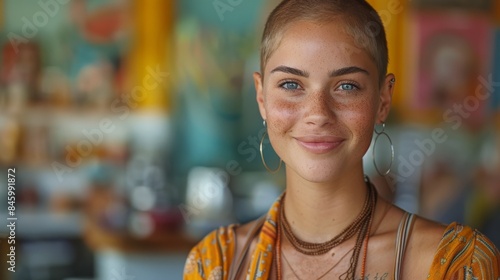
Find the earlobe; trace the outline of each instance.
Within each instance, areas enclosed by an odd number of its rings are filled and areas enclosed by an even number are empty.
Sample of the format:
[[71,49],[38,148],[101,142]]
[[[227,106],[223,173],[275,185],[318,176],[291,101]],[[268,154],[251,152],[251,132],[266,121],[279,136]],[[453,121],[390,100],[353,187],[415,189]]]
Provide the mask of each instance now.
[[261,116],[264,120],[267,119],[266,114],[266,112],[264,104],[265,102],[263,90],[263,85],[262,76],[259,72],[255,72],[253,75],[254,82],[256,91],[256,100],[258,104]]
[[389,114],[391,106],[393,93],[394,91],[396,80],[394,75],[392,74],[388,74],[385,79],[381,89],[380,96],[380,100],[378,113],[377,120],[376,122],[379,124],[385,122],[385,121]]

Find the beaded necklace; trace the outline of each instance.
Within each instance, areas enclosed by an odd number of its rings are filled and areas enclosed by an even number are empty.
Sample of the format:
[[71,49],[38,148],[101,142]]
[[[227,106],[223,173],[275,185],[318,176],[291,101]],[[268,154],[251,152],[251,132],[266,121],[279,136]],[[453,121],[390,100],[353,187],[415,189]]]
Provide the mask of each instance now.
[[[292,230],[285,215],[284,210],[285,197],[283,197],[278,218],[276,247],[274,256],[277,270],[277,280],[282,280],[281,270],[282,272],[281,256],[282,252],[281,247],[281,236],[282,230],[287,239],[297,251],[307,255],[318,256],[326,253],[346,240],[357,234],[355,245],[350,251],[354,251],[351,257],[350,262],[349,269],[339,277],[342,279],[354,279],[360,253],[365,242],[361,270],[361,279],[363,279],[366,271],[366,261],[368,244],[371,227],[377,200],[377,193],[373,185],[366,177],[365,181],[368,187],[368,194],[361,212],[353,222],[339,234],[330,240],[322,243],[312,243],[303,241],[296,237]],[[339,263],[337,263],[318,279],[320,279],[327,275]],[[293,269],[289,263],[289,265],[296,277],[300,279]],[[344,255],[339,262],[345,257]]]

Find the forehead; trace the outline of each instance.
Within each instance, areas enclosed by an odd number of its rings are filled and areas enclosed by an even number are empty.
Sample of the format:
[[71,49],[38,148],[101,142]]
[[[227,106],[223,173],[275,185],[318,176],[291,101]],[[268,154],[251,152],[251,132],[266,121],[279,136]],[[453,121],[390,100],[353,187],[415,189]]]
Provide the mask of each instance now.
[[[283,32],[279,41],[266,66],[266,69],[277,63],[283,63],[283,60],[292,61],[308,60],[312,57],[316,57],[323,61],[330,63],[335,62],[341,64],[358,64],[365,67],[376,68],[375,63],[369,54],[363,47],[359,40],[355,40],[353,34],[348,34],[347,29],[344,22],[340,18],[327,22],[298,21],[290,24]],[[349,65],[338,65],[344,67]]]

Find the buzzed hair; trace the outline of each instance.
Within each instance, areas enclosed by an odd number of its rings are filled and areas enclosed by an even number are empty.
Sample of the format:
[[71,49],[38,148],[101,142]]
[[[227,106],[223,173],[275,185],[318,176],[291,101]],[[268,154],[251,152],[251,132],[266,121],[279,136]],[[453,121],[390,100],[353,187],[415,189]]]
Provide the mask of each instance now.
[[260,59],[262,76],[264,73],[264,69],[270,57],[278,47],[287,28],[293,23],[300,21],[310,21],[320,23],[327,23],[336,20],[342,21],[344,29],[347,34],[352,36],[359,48],[366,51],[376,64],[379,73],[379,81],[382,82],[386,76],[389,58],[386,36],[383,24],[380,17],[373,7],[364,0],[283,0],[271,13],[268,18],[263,33],[261,44],[261,55]]

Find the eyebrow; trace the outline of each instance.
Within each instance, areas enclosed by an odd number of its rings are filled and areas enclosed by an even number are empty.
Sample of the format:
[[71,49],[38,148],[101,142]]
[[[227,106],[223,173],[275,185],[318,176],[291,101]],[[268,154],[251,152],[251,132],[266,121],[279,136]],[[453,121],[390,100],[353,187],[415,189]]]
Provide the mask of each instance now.
[[334,70],[330,72],[329,76],[331,77],[335,77],[349,74],[356,73],[361,73],[365,74],[369,76],[369,72],[367,70],[354,66],[350,66],[352,67],[346,67]]
[[273,73],[278,72],[282,72],[299,76],[306,77],[306,78],[309,77],[309,73],[306,71],[286,66],[279,66],[275,68],[270,72]]
[[[366,70],[359,67],[353,66],[349,66],[351,67],[346,67],[334,70],[329,73],[329,77],[334,77],[355,73],[361,73],[365,74],[369,76],[369,72]],[[308,78],[310,74],[306,71],[286,66],[278,66],[271,71],[271,73],[280,72],[291,74]]]

